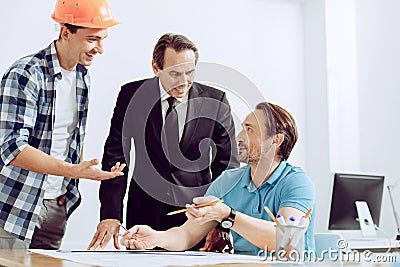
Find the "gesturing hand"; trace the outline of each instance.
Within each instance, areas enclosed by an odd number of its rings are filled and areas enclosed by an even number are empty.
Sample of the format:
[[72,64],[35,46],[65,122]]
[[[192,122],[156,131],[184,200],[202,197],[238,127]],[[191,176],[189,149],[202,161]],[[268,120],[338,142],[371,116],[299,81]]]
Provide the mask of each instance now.
[[127,164],[121,164],[118,162],[112,167],[110,172],[106,171],[103,171],[95,167],[95,166],[99,164],[99,160],[97,159],[93,159],[89,161],[82,161],[81,163],[72,165],[71,169],[72,175],[73,176],[69,178],[74,178],[78,179],[79,178],[83,179],[98,180],[98,181],[110,179],[115,177],[125,175],[122,171],[126,165]]

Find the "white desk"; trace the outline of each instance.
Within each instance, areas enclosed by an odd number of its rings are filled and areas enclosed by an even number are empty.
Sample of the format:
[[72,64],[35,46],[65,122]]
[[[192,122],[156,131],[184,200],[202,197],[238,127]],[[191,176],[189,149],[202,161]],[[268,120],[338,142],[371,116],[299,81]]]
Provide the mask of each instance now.
[[[90,265],[72,262],[64,259],[59,259],[39,254],[28,252],[24,250],[0,250],[0,266],[17,267],[27,266],[36,267],[41,267],[45,266],[54,267],[72,267],[97,266],[95,265]],[[301,266],[319,267],[326,266],[341,266],[346,265],[346,267],[354,266],[357,267],[378,267],[383,266],[398,267],[400,264],[399,262],[395,264],[388,262],[382,262],[378,263],[370,262],[355,263],[325,262],[316,262],[314,263],[310,263],[302,264]],[[198,265],[196,266],[211,267],[209,266],[218,267],[255,267],[278,266],[299,266],[299,264],[295,264],[271,263],[267,264],[261,261],[258,263],[235,263],[212,265]],[[179,266],[191,266],[194,264],[189,261],[185,261],[185,257],[182,257],[183,264]],[[172,265],[167,261],[163,263],[171,267],[177,265]],[[135,266],[135,261],[133,261],[131,266]],[[123,253],[120,257],[124,257]]]

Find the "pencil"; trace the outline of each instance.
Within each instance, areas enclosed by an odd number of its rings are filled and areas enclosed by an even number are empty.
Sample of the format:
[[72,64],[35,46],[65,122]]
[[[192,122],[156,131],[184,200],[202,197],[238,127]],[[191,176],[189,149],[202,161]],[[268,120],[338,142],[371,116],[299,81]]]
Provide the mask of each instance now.
[[[212,205],[219,203],[221,203],[224,201],[221,199],[218,199],[205,203],[194,206],[192,207],[196,208],[199,208]],[[187,210],[186,208],[184,209],[182,209],[174,211],[168,213],[167,215],[173,215],[178,214],[184,212],[188,211]]]
[[276,218],[275,217],[272,213],[267,206],[264,206],[264,208],[265,210],[272,219],[276,224],[276,225],[280,225]]
[[128,230],[125,226],[120,223],[119,225],[126,231],[128,231]]
[[306,218],[308,218],[311,213],[313,209],[311,207],[306,214],[305,217]]

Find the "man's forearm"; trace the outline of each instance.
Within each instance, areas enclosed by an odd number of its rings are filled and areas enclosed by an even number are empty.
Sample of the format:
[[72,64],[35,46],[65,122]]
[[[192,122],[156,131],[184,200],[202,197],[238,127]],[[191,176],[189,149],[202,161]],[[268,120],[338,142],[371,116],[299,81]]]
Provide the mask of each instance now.
[[170,251],[184,251],[191,248],[199,242],[205,235],[205,234],[195,231],[191,231],[195,229],[191,229],[189,232],[187,228],[182,227],[174,227],[160,233],[158,241],[159,242],[158,246]]
[[230,228],[242,236],[247,240],[256,246],[264,250],[266,245],[270,249],[275,249],[275,232],[274,223],[268,221],[255,218],[244,214],[239,212],[237,212],[234,225]]
[[[118,219],[121,223],[123,220],[123,203],[127,188],[128,183],[127,179],[127,175],[128,169],[124,170],[124,175],[111,180],[103,181],[101,182],[99,190],[100,210],[100,220],[109,219]],[[133,179],[131,182],[134,183]]]
[[170,229],[166,231],[160,232],[158,240],[158,246],[168,250],[175,251],[183,251],[191,248],[199,242],[202,238],[206,236],[208,232],[216,226],[216,222],[209,222],[201,224],[196,220],[189,220],[179,227],[170,228]]
[[190,236],[181,227],[174,227],[167,230],[168,231],[163,231],[158,233],[158,239],[157,246],[158,246],[167,250],[172,251],[183,251],[188,249],[191,248],[190,243],[191,243]]
[[59,160],[54,158],[43,152],[31,146],[26,146],[10,163],[10,165],[31,171],[39,173],[56,175],[61,176],[65,176],[71,178],[77,178],[72,169],[73,165],[64,161]]

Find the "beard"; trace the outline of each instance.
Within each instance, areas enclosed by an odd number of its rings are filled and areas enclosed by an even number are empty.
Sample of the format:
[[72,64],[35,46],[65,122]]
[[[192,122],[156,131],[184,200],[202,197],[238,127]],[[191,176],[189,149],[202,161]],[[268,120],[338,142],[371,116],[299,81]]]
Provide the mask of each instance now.
[[254,145],[250,145],[250,150],[246,145],[245,149],[242,149],[239,153],[237,157],[238,161],[244,163],[250,164],[254,164],[259,162],[261,153],[260,146]]
[[239,153],[237,157],[237,160],[242,163],[247,163],[248,161],[248,154],[246,153]]

